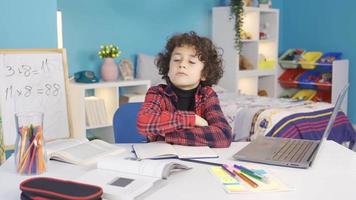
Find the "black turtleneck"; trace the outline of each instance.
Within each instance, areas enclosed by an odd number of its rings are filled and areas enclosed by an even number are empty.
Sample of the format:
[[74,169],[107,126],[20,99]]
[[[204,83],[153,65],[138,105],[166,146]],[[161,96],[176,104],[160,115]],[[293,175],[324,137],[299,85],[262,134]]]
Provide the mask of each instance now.
[[197,88],[197,87],[193,89],[189,90],[183,90],[176,87],[172,84],[172,88],[173,90],[176,94],[178,98],[177,105],[176,103],[176,107],[178,110],[187,111],[194,111],[195,107],[195,95]]

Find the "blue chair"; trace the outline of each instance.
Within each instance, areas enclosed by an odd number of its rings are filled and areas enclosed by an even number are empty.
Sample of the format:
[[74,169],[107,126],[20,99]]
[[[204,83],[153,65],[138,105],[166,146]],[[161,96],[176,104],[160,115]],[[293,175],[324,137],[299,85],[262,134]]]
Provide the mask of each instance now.
[[115,143],[138,143],[147,142],[147,138],[139,133],[137,129],[136,120],[137,122],[137,115],[142,105],[142,103],[127,103],[120,105],[120,106],[116,111],[113,118],[113,127],[114,131]]

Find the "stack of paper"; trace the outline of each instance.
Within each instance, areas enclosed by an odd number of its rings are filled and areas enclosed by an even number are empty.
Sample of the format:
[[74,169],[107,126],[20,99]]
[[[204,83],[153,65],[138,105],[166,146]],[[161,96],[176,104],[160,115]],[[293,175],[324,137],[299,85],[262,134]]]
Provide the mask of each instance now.
[[247,175],[244,176],[246,176],[258,185],[256,188],[252,187],[247,183],[243,180],[237,177],[234,177],[221,167],[217,166],[215,166],[210,168],[210,172],[221,182],[223,187],[226,192],[231,193],[236,193],[255,192],[278,191],[287,191],[291,189],[289,188],[276,178],[269,173],[268,174],[265,170],[259,169],[252,169],[254,172],[264,177],[269,181],[267,182],[263,182],[259,180],[253,178]]
[[85,97],[85,102],[86,120],[88,127],[97,126],[107,125],[108,123],[108,118],[107,114],[104,100],[100,98],[93,96],[89,97]]

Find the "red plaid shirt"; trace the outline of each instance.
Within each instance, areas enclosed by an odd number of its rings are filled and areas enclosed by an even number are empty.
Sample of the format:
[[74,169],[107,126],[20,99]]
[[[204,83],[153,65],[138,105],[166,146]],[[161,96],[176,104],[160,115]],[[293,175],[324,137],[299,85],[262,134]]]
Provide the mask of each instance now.
[[[185,111],[177,110],[175,106],[178,100],[177,96],[169,85],[159,85],[150,88],[147,93],[142,107],[138,114],[137,126],[140,133],[148,137],[150,141],[163,140],[168,143],[193,146],[201,146],[206,145],[212,147],[228,147],[231,143],[232,138],[231,133],[231,128],[225,118],[221,109],[217,95],[211,87],[207,86],[203,87],[199,86],[195,95],[195,112],[191,111]],[[209,126],[195,126],[195,114],[196,114],[202,117],[208,122]]]

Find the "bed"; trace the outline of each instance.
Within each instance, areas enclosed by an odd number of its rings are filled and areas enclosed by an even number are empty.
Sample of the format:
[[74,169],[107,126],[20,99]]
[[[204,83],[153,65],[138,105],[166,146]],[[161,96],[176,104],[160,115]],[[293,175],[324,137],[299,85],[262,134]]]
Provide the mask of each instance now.
[[[319,140],[326,127],[333,108],[332,104],[319,102],[301,101],[297,101],[290,99],[281,99],[264,97],[241,95],[220,91],[216,88],[222,110],[228,122],[231,126],[233,130],[233,141],[247,141],[255,139],[257,136],[262,135],[274,137],[282,137]],[[351,149],[356,140],[356,133],[346,115],[341,110],[337,116],[336,121],[328,138],[338,143],[346,145]]]

